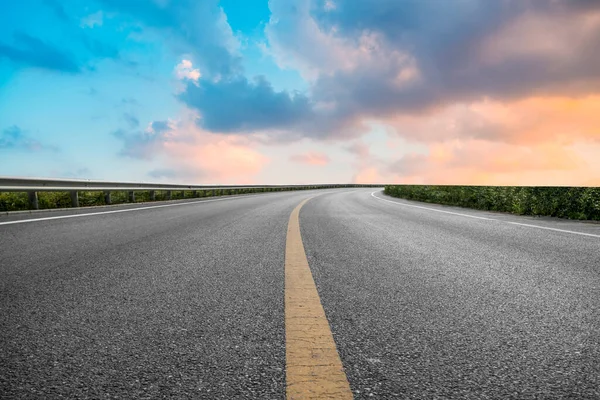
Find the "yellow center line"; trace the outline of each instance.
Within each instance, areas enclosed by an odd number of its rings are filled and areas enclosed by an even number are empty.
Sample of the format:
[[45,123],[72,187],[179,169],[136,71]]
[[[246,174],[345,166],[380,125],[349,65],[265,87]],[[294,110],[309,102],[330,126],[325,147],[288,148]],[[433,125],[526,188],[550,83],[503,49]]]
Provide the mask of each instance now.
[[286,243],[285,264],[285,317],[286,339],[286,391],[288,400],[305,399],[352,399],[353,396],[346,376],[308,264],[300,233],[299,216],[300,209],[310,199],[305,199],[293,211],[289,220]]

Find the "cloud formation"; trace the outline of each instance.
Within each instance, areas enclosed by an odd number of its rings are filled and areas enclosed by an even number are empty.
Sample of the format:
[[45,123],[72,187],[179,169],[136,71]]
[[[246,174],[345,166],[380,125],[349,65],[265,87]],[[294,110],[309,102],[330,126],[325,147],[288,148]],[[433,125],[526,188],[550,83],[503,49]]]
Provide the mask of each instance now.
[[19,127],[15,125],[4,129],[0,134],[0,150],[16,150],[39,151],[45,150],[56,151],[59,150],[54,146],[45,145],[31,137],[23,130]]
[[[189,83],[179,98],[189,107],[198,111],[201,117],[198,121],[202,128],[210,131],[232,133],[261,130],[281,132],[290,137],[356,137],[368,131],[368,120],[392,121],[401,116],[430,114],[458,103],[478,102],[486,98],[501,101],[544,95],[585,96],[600,89],[600,53],[592,51],[600,46],[600,4],[592,1],[520,1],[490,2],[486,0],[453,3],[380,0],[360,0],[344,3],[309,0],[271,0],[269,4],[272,14],[265,31],[268,41],[268,50],[282,68],[297,69],[308,81],[311,89],[306,93],[276,92],[265,77],[248,78],[244,75],[231,33],[219,7],[213,1],[199,10],[221,22],[203,28],[204,36],[199,36],[194,28],[184,32],[179,28],[189,23],[178,5],[146,5],[140,15],[149,25],[173,31],[185,39],[199,56],[209,37],[225,56],[218,58],[230,66],[207,66],[209,74],[201,79],[188,75],[196,84]],[[178,68],[180,78],[193,73],[193,68],[182,63]],[[205,58],[212,58],[210,51]]]
[[303,164],[310,165],[322,166],[327,164],[330,162],[330,158],[326,154],[318,152],[309,152],[307,153],[291,155],[290,160],[294,162]]
[[184,59],[175,68],[175,73],[177,78],[181,80],[187,79],[192,81],[196,83],[201,76],[199,69],[193,68],[193,64],[190,60]]
[[250,132],[262,129],[289,128],[300,124],[312,115],[308,97],[298,93],[276,92],[267,80],[262,77],[256,77],[254,81],[250,83],[245,77],[239,77],[234,79],[217,81],[201,80],[197,84],[189,83],[185,92],[178,96],[190,108],[198,110],[202,117],[199,121],[202,128],[215,132],[230,132],[245,131]]
[[[403,2],[381,0],[351,2],[330,11],[316,11],[306,17],[318,21],[321,32],[328,32],[328,38],[341,40],[345,48],[351,43],[360,44],[366,36],[372,37],[372,42],[360,59],[348,68],[327,69],[320,72],[314,87],[316,98],[331,98],[343,109],[352,109],[365,115],[377,117],[432,109],[459,101],[476,101],[484,97],[503,100],[545,94],[586,95],[600,89],[600,53],[591,50],[600,46],[600,3],[557,1],[524,2],[520,1],[491,2],[486,0],[462,2]],[[309,61],[315,50],[310,48],[296,56]]]
[[[276,91],[266,77],[246,77],[237,42],[217,1],[198,3],[142,2],[135,6],[112,0],[103,0],[108,5],[134,16],[147,27],[175,36],[183,45],[184,53],[199,59],[198,67],[186,58],[175,68],[175,75],[186,83],[177,99],[197,114],[198,132],[235,137],[260,133],[275,142],[293,141],[303,137],[341,141],[356,139],[372,130],[373,123],[409,143],[422,143],[428,151],[406,153],[397,159],[388,159],[372,153],[364,143],[355,140],[344,148],[356,158],[354,181],[385,181],[386,177],[424,183],[449,182],[453,179],[466,183],[508,179],[524,170],[536,173],[573,174],[583,172],[588,159],[577,145],[599,142],[600,110],[600,52],[600,2],[587,0],[498,1],[478,0],[451,2],[368,0],[341,2],[326,0],[270,0],[271,17],[265,28],[266,51],[282,69],[296,69],[308,83],[308,92]],[[141,157],[175,140],[166,137],[170,131],[152,128],[148,132],[129,135],[125,140],[124,154]],[[323,166],[330,161],[324,154],[310,153],[292,155],[291,161]]]
[[[89,7],[73,4],[66,10],[60,2],[53,0],[44,0],[37,4],[33,3],[26,6],[33,9],[37,9],[45,15],[42,21],[32,18],[33,23],[29,21],[10,21],[5,28],[10,32],[12,27],[12,35],[6,35],[0,42],[0,60],[5,59],[10,60],[12,65],[18,69],[28,67],[33,67],[55,72],[78,74],[87,70],[94,70],[96,62],[103,59],[109,59],[126,63],[122,58],[118,48],[122,43],[117,43],[106,40],[108,35],[97,32],[91,32],[90,28],[102,26],[104,14],[101,10],[81,18],[83,13],[89,13]],[[109,35],[113,41],[115,35]],[[35,12],[28,9],[28,13]],[[31,29],[34,23],[36,28]],[[50,16],[55,18],[46,18]]]
[[37,38],[22,32],[15,32],[13,36],[13,44],[0,43],[0,58],[6,58],[19,65],[32,66],[49,70],[70,73],[79,73],[80,69],[76,61],[72,55],[56,47]]
[[254,144],[246,136],[216,134],[205,131],[197,127],[194,115],[190,114],[178,121],[152,121],[146,130],[129,132],[122,130],[115,131],[113,135],[122,141],[123,147],[120,154],[126,157],[144,160],[160,161],[169,166],[165,168],[157,168],[149,171],[148,176],[158,179],[173,180],[202,183],[251,183],[254,178],[269,162],[268,158],[257,151]]
[[[30,25],[14,22],[0,41],[0,62],[10,70],[31,67],[75,75],[82,85],[107,88],[91,100],[97,102],[110,95],[116,85],[104,85],[103,78],[113,80],[126,69],[132,81],[119,80],[119,91],[112,103],[136,105],[132,92],[145,102],[133,110],[111,109],[124,128],[113,132],[122,157],[150,165],[148,175],[154,179],[250,180],[270,162],[268,153],[291,169],[295,163],[318,166],[334,176],[353,176],[356,182],[479,183],[535,183],[536,179],[568,183],[569,178],[587,184],[600,172],[592,151],[600,149],[600,3],[596,0],[482,0],[448,1],[382,0],[269,0],[270,18],[261,13],[252,16],[231,13],[231,27],[224,10],[232,10],[218,0],[139,0],[133,1],[99,0],[91,6],[64,7],[57,0],[42,0],[40,9],[54,17],[48,25],[20,33]],[[33,148],[34,142],[20,131],[2,131],[1,148]],[[189,116],[165,120],[179,107]],[[306,144],[302,151],[286,147],[295,143]],[[132,57],[137,63],[125,63],[121,57]],[[137,82],[142,75],[153,82]],[[99,63],[106,59],[121,61],[116,63]],[[169,110],[157,118],[155,112]]]
[[173,128],[169,121],[154,121],[143,131],[138,130],[130,132],[121,128],[112,132],[112,135],[123,142],[123,147],[119,154],[130,158],[150,160],[163,148],[164,144],[177,138],[173,136]]
[[[495,143],[474,139],[475,140],[444,142],[430,145],[428,154],[410,153],[378,170],[385,176],[396,182],[420,184],[470,184],[493,185],[582,185],[600,184],[600,180],[590,164],[591,157],[583,157],[577,146],[567,146],[551,143],[527,146]],[[600,146],[594,145],[596,151],[600,150]]]
[[328,106],[320,110],[312,109],[317,121],[327,121],[331,128],[325,136],[336,139],[353,129],[348,136],[360,136],[369,130],[369,120],[385,128],[388,133],[428,147],[429,153],[410,153],[397,160],[383,160],[359,148],[349,149],[358,156],[356,181],[406,180],[421,183],[534,183],[539,182],[568,184],[569,180],[588,185],[599,171],[590,165],[590,157],[582,152],[582,144],[596,148],[600,137],[600,105],[597,94],[600,89],[600,53],[594,49],[600,48],[600,3],[594,0],[516,1],[421,2],[384,0],[343,2],[271,0],[270,5],[273,13],[266,31],[272,52],[282,67],[298,69],[311,84],[310,102]]
[[219,4],[219,0],[204,0],[158,1],[148,0],[132,1],[110,0],[100,0],[101,4],[109,10],[130,16],[133,23],[141,23],[146,29],[155,30],[168,37],[173,42],[172,46],[179,48],[181,53],[193,52],[202,72],[211,78],[232,76],[242,72],[242,60],[236,50],[239,44],[227,22],[227,18]]
[[487,99],[472,103],[458,103],[424,115],[402,115],[385,121],[400,137],[411,142],[425,144],[425,150],[421,152],[411,152],[396,159],[382,160],[370,155],[362,163],[361,170],[369,169],[373,172],[399,182],[439,184],[534,184],[577,184],[584,185],[599,184],[599,165],[592,154],[600,151],[600,98],[596,96],[573,98],[559,97],[535,97],[503,102]]

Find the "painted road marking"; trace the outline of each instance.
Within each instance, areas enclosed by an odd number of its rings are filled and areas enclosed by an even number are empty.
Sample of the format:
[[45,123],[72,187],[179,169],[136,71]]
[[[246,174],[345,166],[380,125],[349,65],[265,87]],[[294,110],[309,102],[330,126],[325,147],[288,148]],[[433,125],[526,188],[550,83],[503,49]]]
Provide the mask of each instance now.
[[309,199],[305,199],[292,212],[289,221],[286,241],[285,264],[285,318],[286,340],[286,391],[288,400],[305,399],[352,399],[353,395],[346,376],[323,308],[309,267],[302,241],[299,222],[299,211]]
[[222,201],[239,198],[247,198],[247,196],[227,196],[229,197],[216,199],[200,200],[185,202],[142,207],[107,211],[92,213],[76,214],[59,216],[28,219],[4,222],[0,222],[0,225],[7,225],[25,223],[61,219],[83,217],[127,212],[144,210],[168,207],[172,207],[218,201]]
[[375,196],[376,191],[371,193],[371,196],[379,200],[384,201],[398,205],[407,207],[418,208],[437,212],[455,215],[477,219],[493,221],[509,224],[540,229],[585,236],[591,237],[600,238],[600,235],[581,232],[560,229],[530,224],[521,223],[490,218],[482,217],[459,213],[442,210],[426,207],[413,205],[385,199]]
[[556,228],[546,227],[536,225],[520,223],[516,222],[506,221],[500,221],[509,224],[517,225],[521,226],[530,227],[541,229],[554,231],[573,234],[592,237],[600,238],[600,235],[593,234],[581,232],[566,230]]
[[373,194],[377,192],[376,191],[371,193],[371,196],[377,199],[399,205],[409,207],[423,209],[437,212],[455,215],[472,218],[476,219],[487,220],[492,220],[494,219],[484,217],[474,216],[466,214],[459,213],[442,210],[431,208],[426,207],[407,204],[389,200],[378,197]]

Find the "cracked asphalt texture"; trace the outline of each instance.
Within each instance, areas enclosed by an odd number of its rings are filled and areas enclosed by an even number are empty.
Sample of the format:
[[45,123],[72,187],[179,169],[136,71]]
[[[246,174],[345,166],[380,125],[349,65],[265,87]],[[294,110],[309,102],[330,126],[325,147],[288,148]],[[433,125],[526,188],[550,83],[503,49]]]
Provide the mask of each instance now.
[[[372,189],[340,190],[262,194],[166,208],[0,226],[0,398],[132,398],[281,399],[285,397],[284,267],[285,237],[290,211],[306,197],[318,194],[301,209],[300,224],[309,263],[355,398],[493,398],[600,398],[600,239],[506,224],[505,220],[600,234],[600,225],[550,219],[537,219],[431,205],[423,206],[502,220],[487,221],[399,206],[371,198]],[[77,211],[0,216],[0,222],[81,212]]]

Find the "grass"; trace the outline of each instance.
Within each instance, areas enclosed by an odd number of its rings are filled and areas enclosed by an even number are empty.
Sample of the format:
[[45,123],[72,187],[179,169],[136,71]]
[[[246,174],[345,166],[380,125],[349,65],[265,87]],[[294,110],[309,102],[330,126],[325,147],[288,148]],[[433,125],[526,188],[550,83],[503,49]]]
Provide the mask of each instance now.
[[383,192],[391,196],[412,200],[484,210],[508,212],[521,215],[549,216],[581,220],[600,220],[600,188],[586,187],[550,187],[454,186],[410,185],[388,185]]

